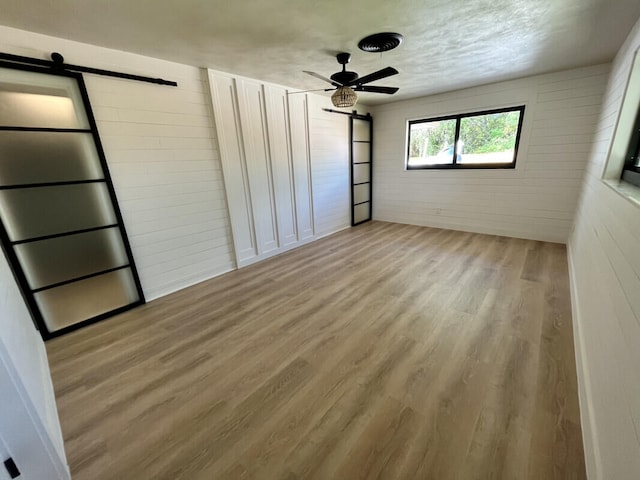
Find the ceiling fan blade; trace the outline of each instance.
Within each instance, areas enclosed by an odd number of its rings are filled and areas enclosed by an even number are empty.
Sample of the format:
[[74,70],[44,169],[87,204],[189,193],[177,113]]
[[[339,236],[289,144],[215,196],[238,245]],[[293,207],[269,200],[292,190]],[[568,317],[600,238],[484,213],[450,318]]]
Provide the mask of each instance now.
[[342,86],[342,85],[315,72],[309,71],[303,71],[303,72],[316,78],[324,81],[336,87],[338,87]]
[[375,93],[393,94],[397,92],[400,88],[395,87],[373,86],[361,85],[354,88],[354,91],[359,91]]
[[336,90],[336,88],[327,88],[323,89],[314,89],[308,90],[287,92],[287,96],[288,95],[303,93],[315,92],[324,91],[324,92]]
[[380,70],[359,78],[353,81],[348,84],[349,86],[356,85],[361,85],[381,79],[400,73],[393,67],[387,67]]

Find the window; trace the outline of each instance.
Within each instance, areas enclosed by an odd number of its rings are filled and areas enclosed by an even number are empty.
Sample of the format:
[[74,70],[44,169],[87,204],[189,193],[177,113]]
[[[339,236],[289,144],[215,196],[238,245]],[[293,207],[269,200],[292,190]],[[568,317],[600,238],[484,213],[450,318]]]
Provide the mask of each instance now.
[[635,55],[630,70],[616,125],[603,175],[603,181],[624,196],[631,199],[635,202],[640,202],[640,174],[640,50]]
[[640,108],[639,106],[635,121],[635,122],[626,154],[624,168],[622,174],[622,179],[637,186],[640,186]]
[[514,107],[435,118],[409,121],[406,169],[416,169],[485,168],[514,168],[524,113],[525,106]]

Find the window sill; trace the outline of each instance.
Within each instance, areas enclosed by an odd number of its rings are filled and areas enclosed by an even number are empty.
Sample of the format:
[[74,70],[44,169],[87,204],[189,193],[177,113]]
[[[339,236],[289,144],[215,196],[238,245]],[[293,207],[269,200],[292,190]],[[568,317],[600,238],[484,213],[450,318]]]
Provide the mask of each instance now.
[[622,180],[607,180],[603,180],[605,184],[621,195],[626,198],[640,208],[640,187],[634,185],[630,183],[626,182]]

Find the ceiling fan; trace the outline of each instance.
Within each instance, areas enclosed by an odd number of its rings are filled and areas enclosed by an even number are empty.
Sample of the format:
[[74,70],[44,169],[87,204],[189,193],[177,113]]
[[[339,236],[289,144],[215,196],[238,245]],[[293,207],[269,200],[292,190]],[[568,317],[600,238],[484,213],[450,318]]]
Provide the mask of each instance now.
[[303,72],[329,83],[335,87],[334,89],[325,89],[325,91],[336,90],[331,98],[335,107],[352,107],[357,101],[357,95],[355,92],[361,91],[374,93],[393,94],[400,90],[396,87],[372,86],[366,84],[400,73],[396,69],[389,67],[382,69],[365,76],[361,77],[355,72],[346,70],[346,64],[350,62],[351,56],[349,53],[339,53],[336,57],[339,64],[342,65],[342,70],[333,74],[329,79],[317,73],[309,71]]

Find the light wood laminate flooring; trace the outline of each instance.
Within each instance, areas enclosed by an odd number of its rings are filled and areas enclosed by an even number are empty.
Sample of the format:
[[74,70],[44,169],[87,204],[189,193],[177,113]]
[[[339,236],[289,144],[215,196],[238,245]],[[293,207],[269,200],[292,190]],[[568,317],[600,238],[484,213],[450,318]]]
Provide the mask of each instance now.
[[47,343],[49,357],[70,468],[75,480],[126,479],[226,479],[284,480],[309,479],[541,479],[584,479],[585,473],[579,414],[565,245],[372,221],[249,267],[212,279]]

